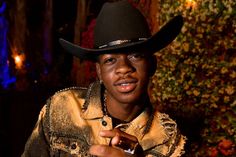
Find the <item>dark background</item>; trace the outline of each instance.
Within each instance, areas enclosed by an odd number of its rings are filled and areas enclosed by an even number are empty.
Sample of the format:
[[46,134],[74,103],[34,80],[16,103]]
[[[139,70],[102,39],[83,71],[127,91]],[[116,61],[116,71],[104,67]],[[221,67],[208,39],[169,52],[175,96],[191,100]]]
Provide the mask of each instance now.
[[[0,157],[19,157],[22,153],[24,149],[24,146],[33,129],[38,117],[38,115],[42,107],[50,96],[60,89],[74,85],[70,75],[73,60],[72,56],[64,52],[58,42],[59,37],[65,38],[73,42],[74,26],[76,15],[77,0],[72,0],[68,1],[64,0],[56,0],[53,6],[53,17],[52,40],[52,52],[50,52],[52,56],[52,60],[51,64],[46,64],[42,59],[40,49],[41,48],[39,35],[42,28],[43,12],[46,1],[42,0],[38,0],[34,1],[30,0],[25,0],[27,25],[29,34],[26,39],[26,51],[32,53],[27,53],[27,59],[24,73],[21,74],[17,71],[12,70],[12,73],[18,76],[17,81],[20,82],[26,80],[27,87],[18,89],[15,84],[10,85],[7,89],[0,88]],[[8,11],[15,7],[17,1],[10,0],[6,1],[8,6]],[[10,19],[8,24],[11,24]],[[46,68],[47,73],[44,72]],[[8,17],[7,13],[5,17]],[[10,54],[8,58],[11,58]]]
[[[71,41],[74,39],[74,26],[76,18],[77,8],[77,0],[58,0],[54,1],[53,8],[52,49],[51,55],[52,55],[52,64],[46,64],[40,56],[41,55],[40,48],[43,46],[39,44],[41,40],[38,35],[42,27],[44,6],[46,1],[42,0],[33,1],[31,0],[25,0],[26,10],[26,14],[28,30],[31,33],[27,36],[26,55],[28,58],[26,62],[27,63],[26,72],[19,76],[16,81],[21,82],[23,78],[27,83],[27,87],[19,89],[13,84],[7,89],[0,88],[0,157],[19,157],[23,152],[25,143],[30,135],[38,118],[38,114],[48,98],[57,91],[64,88],[76,85],[73,79],[73,74],[71,74],[73,66],[73,57],[69,54],[65,53],[61,46],[59,45],[58,40],[61,37]],[[186,114],[184,119],[182,116],[176,117],[175,112],[169,111],[170,116],[175,119],[181,128],[182,133],[191,138],[187,141],[196,141],[200,140],[199,137],[200,125],[203,121],[201,115],[196,115],[195,112],[189,115],[193,115],[196,117],[189,117]],[[93,0],[90,5],[92,12],[96,14],[104,1],[105,0]],[[15,1],[12,0],[8,1],[9,10],[16,5]],[[15,75],[17,71],[12,70]],[[46,68],[47,73],[44,72]]]

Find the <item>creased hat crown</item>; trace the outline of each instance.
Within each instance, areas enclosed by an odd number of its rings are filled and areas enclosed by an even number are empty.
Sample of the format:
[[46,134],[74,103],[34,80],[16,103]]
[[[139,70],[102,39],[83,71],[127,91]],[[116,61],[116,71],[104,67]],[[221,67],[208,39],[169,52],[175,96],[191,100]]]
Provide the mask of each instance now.
[[132,51],[143,53],[147,53],[152,54],[160,50],[165,47],[173,41],[180,32],[183,25],[183,19],[181,15],[176,16],[168,22],[157,32],[153,35],[151,35],[147,22],[145,18],[140,11],[131,5],[127,0],[115,2],[110,2],[105,3],[100,12],[97,18],[94,33],[94,48],[85,48],[62,39],[59,40],[64,49],[79,58],[89,60],[96,60],[97,56],[102,54],[113,53],[120,53],[118,52],[126,53]]
[[120,2],[112,3],[105,3],[98,16],[94,32],[94,48],[98,48],[111,42],[119,40],[137,40],[140,38],[149,38],[151,34],[148,25],[144,16],[135,8],[126,1],[118,1]]

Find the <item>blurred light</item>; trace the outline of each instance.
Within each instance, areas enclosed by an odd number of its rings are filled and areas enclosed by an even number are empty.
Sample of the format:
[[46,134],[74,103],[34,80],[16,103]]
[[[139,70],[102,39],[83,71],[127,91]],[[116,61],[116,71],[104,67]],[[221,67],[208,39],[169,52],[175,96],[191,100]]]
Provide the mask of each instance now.
[[195,9],[197,5],[196,1],[194,0],[186,0],[186,7],[189,9]]
[[17,64],[21,63],[21,61],[20,56],[16,56],[15,59],[15,63]]
[[6,8],[7,6],[5,1],[1,1],[0,6],[0,86],[1,86],[5,89],[7,89],[9,86],[11,84],[15,82],[16,82],[16,78],[11,76],[11,72],[9,64],[10,64],[8,58],[8,48],[7,39],[8,25],[9,27],[6,17],[4,16],[5,14]]
[[15,68],[18,69],[18,70],[23,68],[24,58],[25,60],[25,55],[23,54],[18,55],[20,54],[18,54],[17,54],[13,55],[13,56],[15,64]]

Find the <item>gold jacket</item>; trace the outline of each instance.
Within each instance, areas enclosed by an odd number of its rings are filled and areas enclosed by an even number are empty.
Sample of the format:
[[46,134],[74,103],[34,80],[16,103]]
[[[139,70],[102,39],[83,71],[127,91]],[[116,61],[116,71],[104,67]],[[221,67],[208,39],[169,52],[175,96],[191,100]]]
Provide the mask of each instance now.
[[[94,144],[104,144],[108,145],[111,139],[100,137],[98,134],[100,130],[109,130],[113,128],[112,123],[112,119],[108,116],[104,116],[101,103],[101,88],[99,83],[95,82],[88,87],[90,88],[78,88],[80,87],[66,89],[58,92],[50,98],[40,112],[38,120],[34,129],[26,144],[22,157],[87,157],[91,156],[88,152],[89,147]],[[180,134],[177,128],[177,124],[167,115],[154,110],[149,107],[147,107],[141,114],[128,124],[122,124],[115,126],[129,134],[136,136],[144,151],[146,157],[180,157],[184,152],[184,146],[186,138]]]

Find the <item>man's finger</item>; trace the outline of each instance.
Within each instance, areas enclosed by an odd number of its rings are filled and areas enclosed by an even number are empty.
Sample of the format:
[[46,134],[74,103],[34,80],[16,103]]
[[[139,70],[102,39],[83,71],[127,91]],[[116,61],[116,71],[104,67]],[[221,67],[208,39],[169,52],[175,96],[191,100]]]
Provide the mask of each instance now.
[[110,138],[112,138],[116,136],[121,137],[123,137],[133,141],[137,141],[137,138],[131,135],[121,131],[118,129],[116,128],[112,130],[104,130],[100,131],[99,135],[103,137]]
[[90,147],[89,152],[92,155],[103,157],[110,157],[112,156],[117,157],[121,157],[125,156],[125,154],[123,150],[115,148],[105,145],[94,145]]

